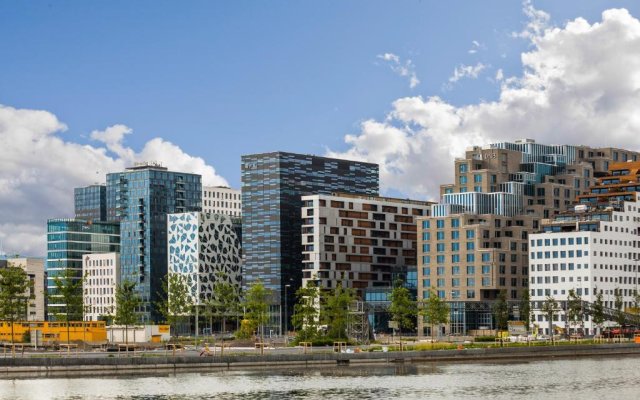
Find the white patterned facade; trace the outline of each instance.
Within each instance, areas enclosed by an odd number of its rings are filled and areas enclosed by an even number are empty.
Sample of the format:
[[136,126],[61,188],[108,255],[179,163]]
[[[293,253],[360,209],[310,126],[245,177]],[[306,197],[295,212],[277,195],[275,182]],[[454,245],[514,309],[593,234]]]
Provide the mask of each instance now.
[[218,280],[222,279],[233,285],[239,293],[241,285],[241,271],[242,265],[240,228],[238,221],[225,214],[212,214],[197,212],[168,214],[167,226],[168,254],[168,273],[173,274],[181,274],[185,276],[193,300],[202,305],[212,297],[214,285]]
[[235,217],[240,217],[242,213],[241,200],[241,191],[227,187],[221,186],[203,186],[202,201],[202,212],[214,214],[217,213],[229,215]]

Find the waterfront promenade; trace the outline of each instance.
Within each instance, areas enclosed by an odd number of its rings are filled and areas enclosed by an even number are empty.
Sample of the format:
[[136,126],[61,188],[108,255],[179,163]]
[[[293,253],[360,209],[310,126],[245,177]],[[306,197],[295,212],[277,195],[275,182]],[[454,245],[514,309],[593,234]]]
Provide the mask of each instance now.
[[33,355],[0,358],[0,378],[13,378],[45,376],[66,376],[132,374],[147,374],[183,371],[198,371],[277,368],[281,367],[309,368],[325,366],[437,363],[442,362],[472,362],[498,360],[524,361],[528,360],[604,356],[640,356],[640,345],[633,343],[614,343],[616,344],[562,345],[555,346],[468,348],[449,350],[400,351],[381,352],[337,353],[329,351],[316,351],[305,354],[299,349],[288,349],[284,352],[280,351],[268,352],[263,355],[252,353],[232,353],[222,356],[200,356],[198,351],[170,352],[141,352],[135,355],[125,353],[115,354],[95,353],[39,356]]

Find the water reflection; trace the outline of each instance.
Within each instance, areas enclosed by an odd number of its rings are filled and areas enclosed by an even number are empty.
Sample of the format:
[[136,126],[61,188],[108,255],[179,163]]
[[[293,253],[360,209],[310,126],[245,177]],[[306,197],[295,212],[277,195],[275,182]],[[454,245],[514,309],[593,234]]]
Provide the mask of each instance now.
[[393,398],[400,399],[456,399],[485,398],[493,400],[508,399],[564,399],[569,398],[592,399],[628,399],[637,398],[636,382],[640,379],[640,358],[602,358],[511,363],[388,364],[363,367],[309,368],[176,374],[161,376],[69,378],[49,378],[26,380],[0,380],[0,398],[10,400],[40,399],[153,400],[201,400],[214,398],[224,400],[249,399],[318,399],[325,400],[350,398],[367,399]]

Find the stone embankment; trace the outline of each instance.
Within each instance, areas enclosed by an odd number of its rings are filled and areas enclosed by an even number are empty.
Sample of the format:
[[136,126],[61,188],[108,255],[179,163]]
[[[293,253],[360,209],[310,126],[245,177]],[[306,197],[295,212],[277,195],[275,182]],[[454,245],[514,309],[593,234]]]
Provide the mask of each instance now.
[[150,355],[113,357],[104,355],[92,357],[34,357],[0,358],[0,378],[25,378],[52,376],[110,375],[139,373],[144,374],[156,374],[192,371],[209,371],[238,369],[275,368],[309,368],[342,365],[374,365],[398,363],[469,362],[496,361],[521,361],[545,359],[605,356],[640,356],[640,345],[631,343],[622,344],[577,345],[498,348],[389,352],[285,354],[211,356],[205,357],[182,355],[174,356]]

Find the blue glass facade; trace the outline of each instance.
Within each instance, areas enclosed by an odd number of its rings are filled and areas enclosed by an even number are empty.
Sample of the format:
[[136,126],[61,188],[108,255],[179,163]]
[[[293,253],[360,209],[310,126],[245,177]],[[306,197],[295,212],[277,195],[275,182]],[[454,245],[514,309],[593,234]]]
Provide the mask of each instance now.
[[91,185],[86,187],[75,188],[74,191],[75,215],[76,219],[80,219],[96,221],[106,221],[106,185]]
[[94,253],[118,252],[120,248],[120,227],[118,223],[96,222],[74,219],[52,219],[47,221],[47,260],[45,268],[46,274],[46,289],[49,295],[54,296],[48,301],[47,312],[47,318],[50,320],[54,319],[54,315],[64,308],[64,304],[55,300],[56,291],[53,279],[68,269],[73,271],[79,280],[82,276],[82,263],[84,255]]
[[301,208],[303,195],[318,194],[329,194],[339,192],[377,196],[379,189],[379,168],[376,164],[281,152],[268,153],[242,156],[242,183],[243,247],[246,255],[243,280],[245,286],[259,280],[276,294],[276,306],[284,302],[285,285],[290,285],[287,289],[288,304],[290,309],[295,302],[294,295],[302,280]]
[[200,175],[168,171],[165,167],[141,165],[119,173],[107,174],[107,217],[109,221],[120,222],[121,242],[121,270],[122,278],[136,283],[136,289],[142,300],[142,304],[139,311],[142,322],[158,321],[159,316],[154,307],[160,297],[162,280],[167,273],[167,214],[201,210],[201,201],[202,191]]

